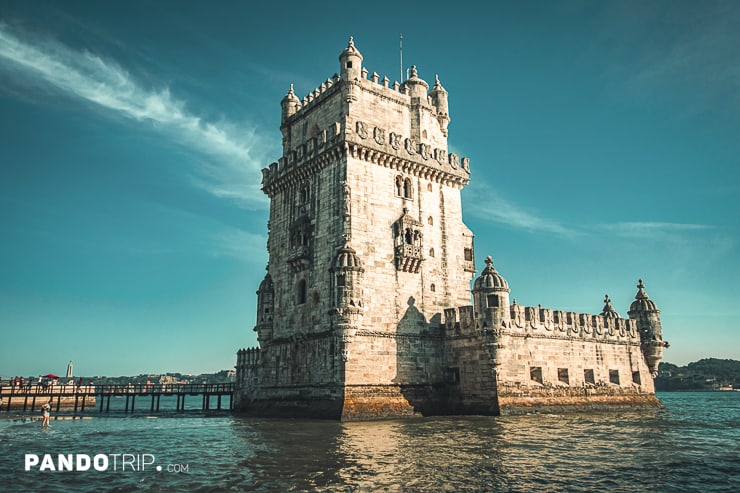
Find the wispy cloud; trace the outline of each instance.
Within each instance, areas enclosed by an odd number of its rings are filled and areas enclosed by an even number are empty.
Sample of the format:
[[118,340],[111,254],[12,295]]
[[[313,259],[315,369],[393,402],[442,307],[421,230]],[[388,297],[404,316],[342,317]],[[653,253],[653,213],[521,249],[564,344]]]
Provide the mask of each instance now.
[[571,237],[584,234],[573,228],[569,227],[558,221],[547,217],[534,210],[529,209],[506,199],[486,184],[479,183],[469,186],[468,192],[470,200],[466,201],[465,212],[481,220],[494,222],[507,226],[532,232],[540,232],[549,233],[564,237]]
[[267,256],[266,245],[267,239],[265,236],[248,232],[234,227],[229,227],[212,236],[213,254],[220,256],[226,256],[247,262],[263,263],[267,261]]
[[151,129],[166,136],[179,145],[205,155],[210,159],[201,159],[193,182],[216,196],[232,199],[245,207],[263,207],[265,200],[259,191],[260,169],[264,163],[263,156],[271,144],[257,134],[254,127],[244,128],[229,122],[209,122],[187,110],[185,102],[174,98],[168,88],[154,89],[146,88],[114,61],[103,58],[87,51],[76,51],[56,41],[27,41],[16,35],[4,24],[0,22],[0,62],[10,71],[20,71],[65,93],[96,105],[116,115],[149,125]]
[[591,236],[593,232],[613,238],[649,240],[673,244],[685,244],[689,242],[703,242],[707,234],[719,233],[716,226],[704,224],[651,221],[630,221],[602,224],[587,224],[573,225],[550,218],[536,210],[507,200],[487,184],[475,183],[468,188],[468,199],[465,203],[465,212],[479,220],[496,223],[513,228],[538,233],[552,234],[566,238],[581,238]]
[[619,222],[621,223],[606,224],[600,225],[600,229],[621,237],[640,239],[647,239],[676,241],[694,233],[698,233],[705,232],[716,229],[714,226],[701,224],[660,222]]

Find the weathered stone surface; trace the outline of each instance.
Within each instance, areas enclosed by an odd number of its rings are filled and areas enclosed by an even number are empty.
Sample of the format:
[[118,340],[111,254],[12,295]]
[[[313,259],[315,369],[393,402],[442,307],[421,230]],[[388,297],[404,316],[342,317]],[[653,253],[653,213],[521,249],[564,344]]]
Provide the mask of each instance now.
[[612,405],[656,405],[652,376],[664,348],[658,308],[647,296],[641,281],[627,320],[619,317],[607,297],[601,315],[590,315],[510,303],[510,286],[490,259],[470,290],[475,270],[473,235],[463,222],[460,190],[470,181],[470,160],[448,151],[449,97],[437,77],[432,90],[413,67],[409,79],[395,85],[362,67],[362,57],[352,40],[340,56],[340,71],[301,100],[291,87],[282,102],[283,156],[262,171],[263,190],[270,198],[267,275],[259,287],[256,330],[260,347],[238,351],[236,408],[257,414],[320,417],[351,420],[452,413],[492,415],[534,409],[594,409]]

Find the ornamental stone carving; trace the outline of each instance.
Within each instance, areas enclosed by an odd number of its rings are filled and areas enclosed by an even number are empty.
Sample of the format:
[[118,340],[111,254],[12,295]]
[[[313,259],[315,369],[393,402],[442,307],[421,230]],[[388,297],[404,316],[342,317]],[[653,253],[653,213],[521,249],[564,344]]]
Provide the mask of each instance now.
[[404,142],[405,148],[408,154],[413,155],[417,154],[416,153],[416,144],[415,140],[410,138],[406,138]]
[[379,127],[375,127],[373,133],[375,142],[380,145],[385,145],[386,141],[386,135],[385,130]]
[[356,124],[356,132],[359,137],[365,140],[368,136],[367,124],[363,121],[357,121]]
[[391,132],[389,136],[390,143],[392,148],[395,150],[401,149],[400,148],[402,144],[402,136],[393,132]]

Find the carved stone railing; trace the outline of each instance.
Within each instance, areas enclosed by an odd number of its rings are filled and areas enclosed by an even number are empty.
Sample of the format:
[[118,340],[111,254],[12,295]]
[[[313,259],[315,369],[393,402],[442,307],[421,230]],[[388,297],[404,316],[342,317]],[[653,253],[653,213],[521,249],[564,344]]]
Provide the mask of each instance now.
[[407,272],[418,273],[420,270],[423,260],[421,247],[407,244],[405,244],[396,246],[395,251],[396,263],[397,269]]
[[291,248],[288,257],[288,262],[296,273],[297,272],[309,268],[311,261],[311,254],[310,247],[305,245],[299,245]]

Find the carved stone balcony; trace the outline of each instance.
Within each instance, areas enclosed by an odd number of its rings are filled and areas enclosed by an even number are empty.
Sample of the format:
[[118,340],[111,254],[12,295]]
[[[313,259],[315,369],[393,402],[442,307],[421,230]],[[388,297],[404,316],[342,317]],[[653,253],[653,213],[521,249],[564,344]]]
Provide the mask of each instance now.
[[288,262],[294,271],[298,272],[309,268],[311,263],[311,254],[310,247],[305,245],[298,245],[290,249],[288,258]]
[[407,244],[405,244],[396,246],[395,250],[396,264],[397,269],[407,272],[415,273],[419,272],[423,261],[421,247]]

